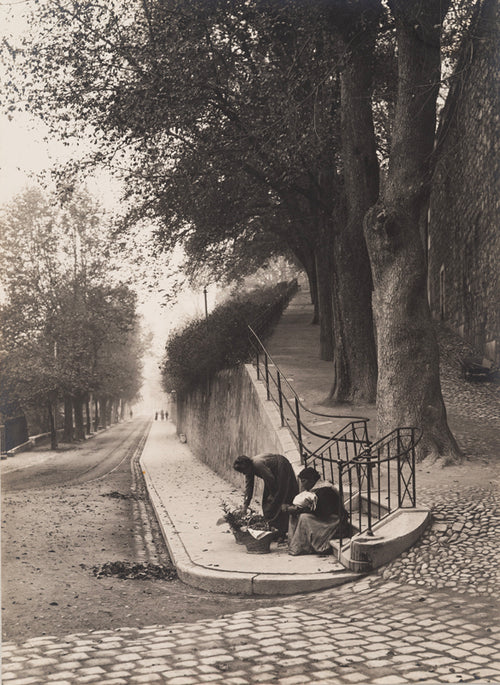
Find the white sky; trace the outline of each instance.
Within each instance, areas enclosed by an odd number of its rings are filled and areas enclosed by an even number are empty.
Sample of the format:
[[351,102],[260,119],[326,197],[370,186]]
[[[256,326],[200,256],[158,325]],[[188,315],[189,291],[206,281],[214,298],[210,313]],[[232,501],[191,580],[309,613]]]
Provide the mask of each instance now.
[[[68,147],[54,136],[48,136],[48,128],[41,122],[24,113],[14,113],[12,121],[0,110],[0,206],[8,202],[26,187],[37,183],[32,174],[39,174],[56,164],[65,162],[84,151],[86,141]],[[185,319],[204,315],[204,296],[201,288],[200,292],[184,292],[175,304],[162,307],[160,294],[147,294],[144,290],[138,294],[143,301],[140,306],[146,325],[154,333],[153,358],[146,362],[147,375],[154,388],[144,389],[144,395],[158,394],[158,378],[154,379],[162,352],[170,330]],[[0,40],[6,39],[15,44],[17,37],[27,29],[26,13],[34,4],[33,0],[0,0]],[[119,186],[109,175],[102,173],[87,182],[87,189],[110,211],[116,206]],[[213,306],[216,288],[212,285],[209,289],[208,299],[209,309]],[[0,84],[5,77],[0,63]],[[168,289],[168,280],[161,286]]]

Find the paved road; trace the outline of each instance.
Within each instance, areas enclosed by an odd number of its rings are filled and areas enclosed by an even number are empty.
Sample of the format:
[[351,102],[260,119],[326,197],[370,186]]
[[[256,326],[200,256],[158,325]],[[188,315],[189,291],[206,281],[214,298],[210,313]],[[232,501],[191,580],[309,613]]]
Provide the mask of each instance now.
[[144,444],[149,426],[149,421],[136,421],[115,425],[112,430],[100,433],[97,440],[81,444],[74,449],[69,449],[71,445],[62,445],[63,449],[57,452],[45,451],[45,457],[43,452],[30,452],[17,457],[8,458],[7,463],[2,464],[2,489],[4,493],[39,489],[58,486],[73,486],[98,480],[106,476],[130,461],[131,455]]
[[[150,422],[135,421],[117,425],[70,450],[52,454],[48,449],[25,453],[1,462],[2,489],[2,631],[4,640],[20,643],[34,636],[53,635],[60,637],[69,633],[129,626],[143,627],[152,623],[172,623],[215,617],[226,611],[237,611],[249,607],[248,597],[226,597],[222,607],[220,595],[207,595],[204,591],[189,587],[168,575],[158,579],[157,571],[172,571],[159,527],[154,518],[135,449],[139,447]],[[258,606],[273,603],[272,597],[256,601]],[[104,567],[111,572],[97,575]]]
[[198,685],[202,683],[285,685],[364,683],[395,685],[410,683],[500,683],[498,582],[499,550],[498,488],[495,481],[483,487],[472,487],[459,493],[451,484],[437,495],[424,491],[422,496],[432,499],[435,522],[418,545],[383,570],[356,583],[210,619],[163,625],[153,621],[144,627],[122,627],[112,630],[81,631],[76,634],[38,637],[21,642],[6,641],[3,646],[4,682],[13,685],[68,685],[76,683],[101,683],[105,685],[127,685],[135,683],[166,683],[170,685]]
[[288,685],[327,683],[376,683],[382,685],[419,682],[500,682],[500,661],[498,657],[499,628],[493,629],[495,611],[488,599],[469,600],[452,592],[439,592],[371,578],[349,586],[295,599],[289,605],[236,613],[219,619],[185,624],[74,634],[61,639],[49,637],[35,638],[20,645],[4,644],[4,682],[14,685],[101,683],[108,685],[127,685],[131,683],[167,683],[171,685],[196,685],[209,682],[239,685],[258,683]]
[[[2,630],[4,641],[20,644],[33,637],[56,636],[58,640],[70,633],[119,628],[123,626],[142,628],[152,623],[172,624],[217,617],[224,613],[274,604],[274,598],[259,598],[250,602],[248,597],[207,594],[170,577],[172,570],[161,533],[152,513],[136,451],[149,428],[149,421],[136,420],[114,426],[86,442],[56,453],[47,448],[21,454],[0,462],[2,477]],[[8,661],[4,661],[4,668],[8,680]]]

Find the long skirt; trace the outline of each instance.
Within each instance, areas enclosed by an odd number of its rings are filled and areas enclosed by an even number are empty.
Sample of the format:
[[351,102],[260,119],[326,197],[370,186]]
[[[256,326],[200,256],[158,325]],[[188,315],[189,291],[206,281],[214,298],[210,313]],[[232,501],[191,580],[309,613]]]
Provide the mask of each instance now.
[[280,536],[285,536],[288,529],[289,517],[288,513],[281,511],[281,504],[291,504],[294,498],[298,493],[299,489],[293,468],[286,458],[281,455],[267,455],[263,461],[272,472],[276,480],[277,486],[277,490],[271,494],[266,484],[264,487],[262,502],[262,508],[264,517],[272,527],[276,528],[279,532]]
[[290,516],[289,529],[288,533],[289,539],[289,554],[293,555],[314,554],[321,554],[328,553],[332,551],[329,541],[333,538],[339,526],[339,517],[334,514],[325,519],[320,519],[313,514],[309,513],[301,513],[303,514]]

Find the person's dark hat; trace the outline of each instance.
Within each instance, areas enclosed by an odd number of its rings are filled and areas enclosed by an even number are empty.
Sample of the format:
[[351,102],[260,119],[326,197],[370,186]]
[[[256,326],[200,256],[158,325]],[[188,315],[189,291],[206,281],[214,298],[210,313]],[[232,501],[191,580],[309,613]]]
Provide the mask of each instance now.
[[321,478],[320,473],[315,469],[311,467],[305,467],[298,475],[298,479],[303,480],[312,480],[315,482]]
[[252,460],[248,456],[244,455],[239,455],[235,460],[233,464],[233,469],[239,472],[244,472],[249,470],[252,466]]

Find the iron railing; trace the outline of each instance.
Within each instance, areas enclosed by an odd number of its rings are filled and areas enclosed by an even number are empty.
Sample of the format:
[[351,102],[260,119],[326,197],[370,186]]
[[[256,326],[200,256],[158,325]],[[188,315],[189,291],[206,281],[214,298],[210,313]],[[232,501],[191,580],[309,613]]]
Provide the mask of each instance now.
[[345,458],[352,453],[353,456],[359,453],[369,445],[367,425],[368,419],[364,417],[340,415],[317,412],[307,408],[301,401],[296,392],[267,350],[252,325],[248,327],[251,345],[253,352],[252,361],[255,366],[258,379],[265,383],[267,400],[273,400],[279,409],[281,425],[288,427],[297,444],[303,463],[319,450],[312,450],[304,444],[305,435],[321,440],[325,448],[335,437],[321,433],[314,429],[306,422],[308,418],[323,418],[333,420],[353,420],[337,434],[337,447],[329,446],[331,450],[341,450],[336,453],[338,458]]
[[[370,443],[367,425],[369,419],[357,416],[336,415],[316,412],[305,407],[285,376],[266,349],[258,334],[271,320],[264,315],[248,327],[251,346],[258,379],[265,383],[267,399],[275,402],[279,409],[282,427],[286,426],[296,441],[304,465],[313,467],[326,479],[337,485],[340,496],[339,500],[346,507],[349,519],[349,534],[340,527],[339,532],[339,560],[344,543],[348,545],[353,534],[373,535],[372,526],[399,508],[416,507],[415,461],[416,457],[415,449],[422,435],[420,429],[414,427],[398,428],[374,443]],[[351,420],[333,435],[325,435],[312,429],[305,421],[311,417],[321,417],[333,420]],[[312,451],[303,443],[305,434],[321,440],[321,445]],[[273,306],[267,316],[272,317],[277,314]],[[287,293],[284,297],[290,299],[291,295]],[[282,312],[282,303],[278,308]]]
[[[363,436],[356,433],[357,427],[348,426],[338,434],[332,437],[330,442],[307,459],[306,464],[315,468],[326,478],[337,484],[340,495],[340,502],[344,502],[349,516],[349,521],[353,529],[349,535],[340,528],[339,533],[339,548],[341,552],[344,541],[355,533],[373,535],[372,527],[375,523],[384,519],[397,509],[416,507],[416,486],[415,475],[416,447],[422,435],[421,430],[413,427],[397,428],[356,455],[356,451],[362,443]],[[346,459],[335,456],[343,453],[347,438],[354,451]]]
[[367,428],[367,419],[359,419],[346,424],[342,429],[332,436],[321,446],[314,451],[305,455],[305,461],[307,466],[311,466],[317,470],[321,474],[323,478],[334,482],[338,475],[338,464],[342,464],[349,463],[356,458],[366,452],[370,445]]

